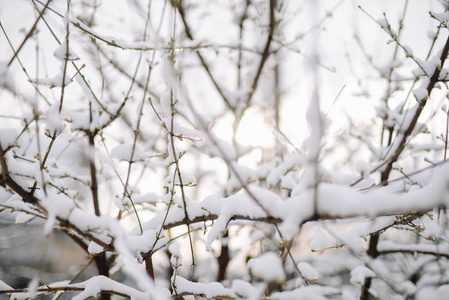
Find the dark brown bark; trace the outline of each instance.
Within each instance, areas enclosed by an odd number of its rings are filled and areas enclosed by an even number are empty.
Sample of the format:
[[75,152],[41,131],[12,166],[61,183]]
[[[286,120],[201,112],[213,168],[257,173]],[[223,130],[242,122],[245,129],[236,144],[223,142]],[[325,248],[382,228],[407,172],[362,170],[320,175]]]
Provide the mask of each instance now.
[[145,268],[147,273],[153,280],[155,279],[154,268],[152,258],[152,253],[150,252],[148,253],[142,253],[142,256],[144,260],[145,264]]
[[[371,258],[375,259],[379,254],[377,247],[379,239],[379,232],[378,232],[371,234],[370,238],[369,247],[367,253]],[[372,278],[366,278],[362,289],[360,299],[362,300],[375,299],[370,295],[369,291],[372,282]]]
[[[229,248],[227,243],[222,243],[221,250],[221,252],[217,259],[218,261],[218,266],[219,268],[217,276],[217,281],[219,282],[223,281],[226,277],[226,273],[227,267],[230,261]],[[226,231],[227,232],[223,235],[223,239],[227,239],[228,237],[228,232]]]
[[[104,276],[109,277],[109,273],[110,265],[106,257],[106,253],[104,252],[95,257],[95,261],[99,275],[103,275]],[[99,300],[110,300],[111,298],[111,294],[107,292],[101,292]]]
[[[89,157],[90,164],[89,162],[91,177],[91,190],[93,199],[93,203],[95,212],[95,215],[100,216],[100,212],[98,194],[98,186],[96,174],[95,157]],[[89,146],[91,151],[92,150],[94,146],[94,142],[95,134],[90,132],[87,132],[89,141]]]

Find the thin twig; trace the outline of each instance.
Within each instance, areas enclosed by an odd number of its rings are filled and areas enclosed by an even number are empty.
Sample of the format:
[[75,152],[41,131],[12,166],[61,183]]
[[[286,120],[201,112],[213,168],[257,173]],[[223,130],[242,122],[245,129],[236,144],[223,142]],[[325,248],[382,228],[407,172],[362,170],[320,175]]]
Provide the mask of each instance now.
[[269,12],[269,29],[266,42],[260,60],[255,76],[252,82],[250,91],[246,99],[245,104],[245,108],[249,107],[253,96],[256,90],[258,85],[259,79],[262,73],[262,71],[267,60],[270,55],[270,47],[273,40],[275,29],[277,24],[275,16],[276,0],[270,0],[269,5],[270,3]]
[[[224,92],[222,87],[220,87],[217,81],[213,75],[208,64],[205,60],[197,48],[195,52],[196,53],[204,69],[207,73],[213,84],[223,100],[229,109],[233,110],[233,106]],[[187,22],[184,8],[181,1],[175,0],[170,0],[172,6],[176,8],[179,12],[179,14],[184,25],[187,37],[191,40],[195,40],[192,34],[190,27]],[[275,0],[270,0],[273,1]]]
[[15,51],[13,56],[10,60],[8,64],[8,68],[10,66],[21,50],[27,41],[33,34],[36,29],[38,23],[47,9],[52,0],[48,0],[43,9],[39,14],[38,18],[35,21],[32,27],[17,50],[18,51]]

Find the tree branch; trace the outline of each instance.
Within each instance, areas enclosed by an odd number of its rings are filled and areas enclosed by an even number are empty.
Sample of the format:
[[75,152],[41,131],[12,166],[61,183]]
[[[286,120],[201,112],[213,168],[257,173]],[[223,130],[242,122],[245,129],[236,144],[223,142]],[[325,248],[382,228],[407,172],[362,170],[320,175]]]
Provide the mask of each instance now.
[[[209,66],[197,48],[195,52],[196,53],[203,67],[207,73],[213,84],[223,100],[228,108],[232,110],[234,109],[233,105],[232,105],[227,97],[224,93],[223,90],[218,84],[211,72]],[[182,4],[182,0],[171,0],[172,6],[178,10],[185,28],[185,32],[187,36],[191,41],[195,40],[192,34],[190,27],[187,22],[184,8]]]
[[275,12],[276,4],[276,0],[270,0],[270,8],[269,15],[270,19],[269,30],[266,43],[265,44],[257,70],[256,74],[253,80],[250,91],[245,102],[246,105],[245,108],[249,107],[253,95],[258,86],[258,82],[265,64],[267,60],[270,55],[270,47],[273,39],[274,33],[276,26]]
[[[422,112],[429,98],[425,98],[420,101],[419,106],[413,117],[413,118],[410,124],[403,134],[396,151],[389,159],[385,171],[381,175],[381,181],[388,180],[393,164],[396,162],[406,146],[408,137],[409,137],[416,126],[418,119]],[[426,88],[428,96],[429,97],[436,84],[439,80],[439,76],[449,52],[449,36],[444,47],[442,53],[440,57],[440,64],[435,69]]]
[[47,9],[52,0],[48,0],[43,9],[39,14],[39,15],[32,27],[17,50],[18,51],[15,51],[13,56],[10,60],[8,64],[8,68],[9,67],[18,55],[21,50],[26,42],[33,34],[36,29],[38,23]]
[[96,172],[95,160],[94,151],[95,143],[94,145],[95,133],[88,131],[85,133],[88,135],[89,149],[89,164],[91,179],[91,190],[93,199],[93,203],[96,216],[100,216],[100,212],[98,194],[98,186]]

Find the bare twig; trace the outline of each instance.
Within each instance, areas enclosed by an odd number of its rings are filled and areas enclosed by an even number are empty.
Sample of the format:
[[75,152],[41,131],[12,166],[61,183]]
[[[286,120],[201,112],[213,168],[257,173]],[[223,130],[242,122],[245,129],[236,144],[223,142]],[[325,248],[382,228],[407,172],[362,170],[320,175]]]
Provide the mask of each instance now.
[[255,76],[252,82],[250,90],[245,101],[245,108],[249,107],[252,97],[256,90],[258,85],[259,79],[262,73],[262,71],[267,60],[270,55],[270,47],[273,40],[275,29],[277,25],[275,15],[276,4],[276,0],[270,0],[269,15],[269,29],[266,42],[260,60]]
[[13,56],[10,60],[8,64],[9,67],[18,55],[22,48],[30,37],[31,37],[36,29],[38,23],[47,9],[52,0],[48,0],[43,9],[40,13],[38,17],[35,21],[32,27],[29,31],[28,33],[19,47],[15,52]]
[[[203,57],[199,50],[194,51],[197,55],[204,69],[207,73],[213,84],[223,100],[229,109],[233,110],[233,105],[225,94],[222,87],[220,87],[217,81],[213,75],[208,64]],[[187,37],[191,40],[195,40],[189,25],[188,25],[184,8],[181,1],[177,0],[170,0],[172,6],[176,8],[179,12],[179,14],[184,25]],[[275,0],[270,0],[273,1]]]

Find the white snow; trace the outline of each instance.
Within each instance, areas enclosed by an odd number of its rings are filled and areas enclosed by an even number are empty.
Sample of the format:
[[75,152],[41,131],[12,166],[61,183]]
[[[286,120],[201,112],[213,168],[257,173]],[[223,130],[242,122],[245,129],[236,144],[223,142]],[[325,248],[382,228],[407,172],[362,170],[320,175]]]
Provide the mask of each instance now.
[[99,254],[104,251],[104,248],[96,243],[92,241],[89,244],[88,248],[88,252],[89,254],[94,255]]
[[296,289],[290,291],[276,292],[270,295],[270,299],[277,300],[293,300],[291,299],[300,300],[324,300],[329,299],[329,296],[333,296],[341,294],[340,290],[332,287],[321,286],[317,285],[310,285],[312,286],[307,286]]
[[0,290],[12,290],[13,288],[1,280],[0,281]]
[[205,283],[193,282],[186,279],[180,276],[177,276],[171,280],[175,282],[176,292],[180,294],[184,293],[188,293],[188,294],[192,293],[196,295],[204,295],[207,299],[217,298],[232,297],[230,298],[236,297],[234,293],[231,289],[225,288],[222,284],[217,282]]
[[282,283],[286,279],[282,264],[282,260],[279,256],[272,252],[267,252],[255,258],[250,259],[247,264],[253,275],[264,280],[268,282],[272,282],[274,281]]
[[355,285],[363,285],[366,278],[372,278],[376,277],[376,274],[371,270],[365,266],[361,265],[353,269],[350,274],[351,275],[350,282]]
[[[85,289],[83,291],[71,299],[77,300],[81,300],[92,297],[96,298],[99,293],[103,291],[113,291],[121,293],[130,296],[130,298],[138,300],[142,299],[148,299],[149,295],[147,293],[139,291],[128,286],[113,280],[104,276],[95,276],[88,280],[83,282],[70,285],[76,287],[81,287]],[[167,299],[163,297],[159,299]]]
[[441,285],[436,287],[430,286],[426,288],[424,288],[417,292],[416,298],[417,300],[438,299],[446,299],[448,294],[449,294],[449,284],[443,284]]
[[252,217],[252,218],[265,217],[266,215],[264,211],[252,199],[245,195],[238,194],[216,201],[209,201],[203,204],[203,206],[206,210],[219,216],[217,220],[215,221],[208,234],[206,242],[206,249],[210,250],[211,244],[221,233],[221,232],[225,230],[228,223],[231,218],[236,215]]
[[14,79],[8,67],[7,63],[0,61],[0,87],[5,89],[14,94],[16,93],[16,87]]
[[449,12],[440,13],[432,12],[433,15],[439,20],[443,22],[448,21],[449,21]]
[[60,194],[49,194],[42,203],[42,204],[47,211],[49,215],[51,215],[54,217],[59,217],[63,219],[70,219],[71,213],[75,210],[82,211],[75,206],[72,199]]
[[366,178],[369,177],[372,168],[365,162],[361,160],[357,160],[355,163],[355,170],[359,173],[360,173],[362,177]]
[[29,282],[28,287],[28,293],[30,294],[31,298],[36,298],[37,294],[37,289],[39,284],[39,280],[38,276],[34,276],[32,280]]
[[295,179],[291,176],[290,175],[286,175],[281,177],[281,187],[285,189],[293,190],[297,185],[297,183]]
[[251,234],[250,239],[252,242],[256,242],[259,241],[265,237],[265,236],[264,232],[260,230],[257,230]]
[[64,129],[64,122],[63,117],[64,116],[59,113],[59,103],[55,103],[48,108],[44,115],[45,116],[46,130],[48,130],[50,134],[51,133],[56,132],[61,133]]
[[[67,40],[65,38],[64,40],[53,53],[56,58],[61,61],[65,61],[66,59],[70,61],[79,60],[79,57],[71,48],[67,49]],[[67,56],[67,51],[68,49],[68,54]]]
[[179,244],[175,241],[171,243],[168,248],[169,251],[172,255],[170,259],[170,261],[171,265],[175,268],[177,268],[181,266],[183,261],[183,257],[179,247]]
[[4,129],[0,129],[0,146],[4,149],[11,146],[14,146],[17,138],[18,136],[18,134],[17,130],[8,128]]
[[134,162],[142,162],[149,158],[154,157],[154,155],[151,155],[143,150],[139,145],[135,144],[136,145],[130,144],[122,144],[124,145],[119,145],[115,147],[111,150],[111,156],[121,161]]
[[305,145],[309,152],[308,154],[311,160],[318,158],[321,148],[321,141],[324,134],[324,125],[320,109],[320,104],[318,92],[317,90],[314,90],[311,99],[310,97],[310,102],[306,117],[311,129],[310,135],[305,142]]
[[167,118],[170,116],[171,116],[172,112],[171,92],[167,91],[163,93],[160,98],[160,103],[164,114],[168,121],[169,123],[170,121],[171,120]]
[[255,172],[254,170],[246,166],[239,164],[236,162],[232,162],[231,164],[233,169],[233,173],[232,171],[230,177],[227,181],[223,188],[225,192],[229,194],[233,194],[237,192],[242,186],[242,181],[243,183],[244,184],[253,181],[256,179]]
[[449,246],[445,244],[441,245],[435,244],[404,244],[398,243],[391,241],[384,241],[379,243],[378,248],[379,251],[401,251],[401,250],[405,251],[416,252],[421,251],[419,252],[434,253],[439,253],[445,255],[449,255]]
[[148,193],[141,195],[133,195],[133,200],[134,204],[145,203],[155,204],[156,203],[160,200],[160,196],[159,196],[155,193],[154,193],[150,192],[152,193]]
[[169,88],[177,87],[179,83],[178,76],[172,61],[167,57],[165,57],[162,61],[162,77],[166,83]]
[[[418,74],[422,73],[423,69],[428,77],[432,76],[436,69],[437,68],[441,68],[440,63],[441,65],[440,54],[436,54],[431,58],[427,60],[422,60],[416,57],[415,56],[415,60],[419,63],[420,68],[418,68],[415,72]],[[418,92],[421,94],[418,96],[422,96],[423,92]],[[422,87],[425,85],[421,85]]]
[[312,283],[317,281],[318,279],[318,274],[316,270],[309,264],[305,262],[299,262],[297,266],[300,271],[302,276],[310,282]]
[[420,102],[428,98],[428,94],[427,89],[423,88],[418,88],[413,90],[413,94],[418,102]]
[[17,214],[16,219],[15,217],[15,222],[17,225],[21,225],[25,224],[29,222],[35,218],[35,216],[31,214],[22,212],[22,213]]
[[147,253],[153,250],[153,244],[155,248],[156,248],[167,243],[170,237],[166,237],[160,238],[155,244],[156,240],[158,231],[154,230],[146,230],[140,235],[127,235],[126,242],[131,252],[138,256],[142,253]]
[[206,150],[213,156],[222,158],[226,161],[232,161],[236,160],[237,156],[236,150],[233,147],[230,143],[222,139],[214,137],[213,143],[206,145]]
[[[65,69],[65,63],[61,62],[59,69],[59,73],[57,74],[52,77],[44,78],[39,78],[31,79],[31,82],[40,85],[46,85],[50,87],[51,88],[58,87],[62,87],[64,82],[64,86],[65,86],[69,85],[72,81],[71,77],[70,76]],[[64,74],[64,69],[66,72]]]
[[388,27],[388,23],[385,18],[380,19],[376,20],[376,21],[381,27],[386,29]]
[[[189,172],[182,171],[181,176],[182,181],[183,185],[188,186],[192,186],[196,185],[196,179],[194,175],[187,173]],[[164,186],[168,187],[172,185],[173,183],[176,185],[180,185],[180,183],[179,176],[173,176],[173,174],[169,174],[165,179],[164,182]]]
[[356,220],[354,225],[346,231],[338,232],[328,232],[321,228],[317,228],[314,239],[312,239],[310,246],[314,251],[318,251],[333,247],[346,245],[354,252],[365,251],[364,247],[361,239],[366,237],[371,233],[382,229],[394,223],[396,219],[393,217],[379,217],[375,221],[367,220]]
[[267,178],[267,182],[269,186],[276,186],[277,183],[285,176],[288,171],[294,168],[299,168],[304,164],[305,160],[303,156],[295,152],[291,156],[270,172]]
[[256,300],[261,298],[264,292],[264,285],[257,286],[243,280],[242,280],[237,279],[232,281],[232,289],[236,295],[237,296],[246,298],[250,300]]

